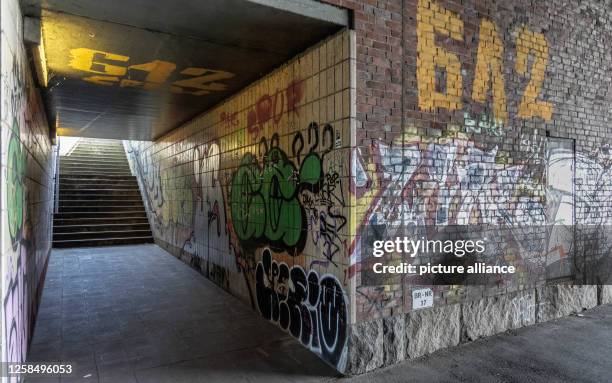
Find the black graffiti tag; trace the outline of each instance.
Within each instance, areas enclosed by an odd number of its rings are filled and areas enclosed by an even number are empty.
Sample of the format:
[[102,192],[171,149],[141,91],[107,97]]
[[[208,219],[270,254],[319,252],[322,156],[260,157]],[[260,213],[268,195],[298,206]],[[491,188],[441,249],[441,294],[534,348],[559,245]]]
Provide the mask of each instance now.
[[264,249],[262,261],[258,263],[256,270],[256,291],[258,306],[261,313],[266,319],[273,321],[312,350],[320,353],[323,358],[334,365],[338,365],[346,343],[347,333],[347,308],[343,290],[336,278],[330,275],[325,275],[320,278],[314,269],[306,273],[301,266],[294,266],[290,268],[284,263],[278,263],[272,260],[272,255],[270,249]]

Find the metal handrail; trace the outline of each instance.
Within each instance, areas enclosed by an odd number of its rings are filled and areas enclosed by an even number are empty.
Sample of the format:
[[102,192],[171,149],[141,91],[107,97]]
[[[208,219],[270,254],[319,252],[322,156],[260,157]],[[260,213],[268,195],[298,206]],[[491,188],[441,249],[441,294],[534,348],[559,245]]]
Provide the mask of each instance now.
[[58,138],[55,153],[55,163],[54,186],[54,214],[58,213],[59,209],[59,184],[60,162],[60,141]]

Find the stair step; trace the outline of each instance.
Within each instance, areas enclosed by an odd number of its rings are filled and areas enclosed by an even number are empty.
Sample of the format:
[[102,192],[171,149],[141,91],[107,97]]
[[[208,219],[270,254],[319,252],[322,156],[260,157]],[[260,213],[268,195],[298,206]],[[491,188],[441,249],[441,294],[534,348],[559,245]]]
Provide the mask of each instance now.
[[107,163],[91,164],[76,163],[72,164],[60,164],[60,172],[69,169],[85,169],[92,170],[90,169],[100,170],[109,169],[130,170],[130,166],[126,163],[118,164],[111,164]]
[[53,241],[59,240],[90,239],[90,240],[97,239],[113,238],[134,237],[143,237],[152,235],[150,230],[151,229],[147,228],[143,230],[115,230],[93,231],[79,231],[75,232],[53,233]]
[[53,241],[53,247],[56,248],[83,247],[110,246],[133,244],[153,243],[154,241],[152,236],[143,236],[145,237],[117,238],[108,238],[96,240],[85,239]]
[[127,161],[127,155],[120,153],[115,154],[113,153],[99,153],[95,152],[89,153],[84,153],[78,152],[80,153],[74,153],[69,156],[60,157],[60,159],[72,159],[74,160],[93,159],[105,161],[107,160],[114,161]]
[[53,230],[53,234],[67,233],[94,232],[135,231],[146,231],[150,232],[150,228],[148,222],[143,223],[116,223],[96,224],[82,225],[84,224],[72,225],[54,225]]
[[70,166],[118,166],[122,167],[126,166],[129,167],[129,163],[126,159],[120,160],[108,160],[92,159],[88,161],[79,159],[61,159],[60,162],[61,167]]
[[80,176],[71,174],[69,175],[60,175],[60,183],[71,184],[80,184],[84,183],[97,184],[101,182],[108,186],[113,186],[116,184],[123,184],[129,182],[134,182],[137,186],[137,181],[135,177],[131,175],[116,176],[106,175],[93,176],[87,175]]
[[[130,208],[131,211],[135,211],[142,210],[144,213],[144,207],[141,202],[139,206],[135,205],[124,206],[110,205],[87,205],[71,206],[67,206],[59,205],[59,213],[68,213],[91,212],[123,212],[126,208]],[[93,202],[92,200],[88,202]]]
[[128,171],[116,171],[110,170],[106,171],[98,170],[92,170],[82,169],[80,170],[76,170],[60,171],[60,176],[68,176],[72,175],[76,176],[83,175],[91,175],[98,176],[96,175],[105,176],[128,176],[132,173]]
[[83,180],[92,179],[102,180],[104,182],[110,183],[114,180],[130,180],[135,179],[133,175],[129,172],[117,173],[89,172],[67,172],[63,173],[60,173],[60,180],[79,179]]
[[127,161],[127,156],[124,154],[113,154],[91,153],[76,153],[65,156],[61,156],[60,159],[85,160],[89,159],[90,160],[117,161]]
[[136,180],[136,177],[132,175],[112,175],[106,174],[102,175],[98,174],[62,174],[60,173],[59,177],[60,181],[70,181],[83,182],[80,180],[88,180],[86,181],[96,180],[105,181],[103,182],[126,180]]
[[119,199],[109,199],[97,200],[91,199],[77,200],[73,200],[61,199],[58,201],[60,210],[67,209],[74,207],[87,207],[93,204],[102,205],[112,207],[127,207],[131,206],[138,207],[142,206],[142,199],[130,199],[130,200],[118,198]]
[[81,159],[72,159],[69,158],[65,159],[60,159],[60,167],[71,166],[115,166],[125,166],[129,167],[129,163],[125,160],[107,160],[93,159],[89,160]]
[[87,151],[116,152],[124,152],[124,150],[123,146],[114,145],[96,146],[85,146],[81,145],[74,148],[73,148],[71,152],[80,151]]
[[75,218],[58,218],[59,214],[55,214],[53,222],[54,228],[58,226],[75,226],[98,225],[110,225],[114,224],[121,225],[127,225],[144,224],[148,225],[148,220],[146,216],[133,216],[88,218],[79,217]]
[[60,195],[65,193],[68,194],[74,194],[83,196],[90,195],[102,194],[109,195],[120,195],[133,196],[140,195],[140,191],[134,187],[138,185],[128,186],[130,185],[124,185],[124,187],[119,187],[114,184],[112,189],[104,186],[107,185],[99,185],[95,184],[93,185],[80,185],[80,188],[75,185],[64,185],[60,186]]
[[60,172],[70,169],[85,169],[89,170],[98,169],[102,170],[107,169],[125,170],[130,171],[130,166],[126,163],[61,163],[60,166]]
[[71,153],[65,156],[60,156],[60,160],[64,159],[85,160],[89,159],[90,160],[96,159],[101,160],[119,160],[123,161],[127,160],[127,156],[123,153],[124,154],[113,154],[91,153]]
[[135,200],[142,201],[139,191],[127,192],[125,190],[117,189],[109,191],[110,190],[97,190],[96,189],[97,193],[81,193],[78,189],[74,190],[68,190],[64,189],[63,192],[60,192],[60,197],[63,200],[110,200],[114,201],[119,200],[125,200],[130,201]]
[[109,189],[105,187],[106,186],[101,184],[79,185],[69,185],[61,185],[59,191],[60,189],[60,194],[64,193],[73,194],[80,194],[84,195],[89,194],[93,194],[122,195],[124,192],[128,195],[138,195],[139,191],[134,189],[139,185],[113,185],[113,189]]
[[78,211],[74,212],[64,211],[59,211],[53,216],[58,219],[80,219],[103,218],[111,218],[134,217],[142,217],[146,218],[146,213],[144,209],[135,209],[125,210],[121,211]]
[[127,155],[120,153],[115,154],[113,153],[99,153],[95,152],[89,153],[82,153],[75,153],[68,156],[62,157],[65,159],[87,159],[108,160],[127,161]]
[[95,192],[100,193],[105,193],[105,190],[114,191],[114,190],[123,191],[138,191],[138,183],[135,181],[126,181],[119,183],[114,183],[113,185],[109,185],[101,182],[99,183],[89,183],[85,184],[69,183],[60,183],[60,195],[63,193],[74,194],[78,194],[82,191],[86,191],[91,190],[91,193]]
[[60,167],[60,175],[75,174],[98,174],[105,175],[112,174],[110,175],[118,174],[122,175],[123,174],[132,175],[131,171],[129,167],[125,167],[121,168],[117,167],[105,166],[94,167],[90,166],[73,166],[69,167]]
[[117,145],[100,147],[99,146],[77,146],[70,152],[72,153],[80,151],[85,151],[94,152],[92,151],[101,152],[118,152],[125,153],[123,146],[115,146]]
[[77,144],[74,148],[74,149],[81,148],[111,148],[116,149],[114,148],[119,148],[123,149],[123,144],[121,143],[108,143],[100,144],[96,143],[90,144],[86,144],[80,143],[82,144]]

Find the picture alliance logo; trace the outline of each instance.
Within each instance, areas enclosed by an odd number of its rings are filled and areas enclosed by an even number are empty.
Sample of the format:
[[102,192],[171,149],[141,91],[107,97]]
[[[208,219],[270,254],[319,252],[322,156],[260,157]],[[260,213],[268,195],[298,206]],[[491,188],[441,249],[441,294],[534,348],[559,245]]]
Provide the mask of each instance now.
[[410,257],[413,258],[420,254],[453,254],[458,257],[462,257],[468,254],[476,253],[482,254],[486,249],[484,240],[427,240],[423,238],[416,240],[410,239],[407,237],[398,237],[394,240],[377,240],[373,242],[372,251],[372,256],[378,258],[382,257],[386,254],[405,254]]

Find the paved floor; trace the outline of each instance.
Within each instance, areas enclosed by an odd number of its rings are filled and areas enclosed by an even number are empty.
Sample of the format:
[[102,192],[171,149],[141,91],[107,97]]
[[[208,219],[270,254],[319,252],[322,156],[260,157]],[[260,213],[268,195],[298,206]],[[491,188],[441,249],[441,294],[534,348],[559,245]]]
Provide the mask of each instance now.
[[[469,382],[612,382],[612,306],[599,307],[584,314],[510,332],[356,377],[339,379],[334,371],[280,330],[259,317],[249,308],[155,245],[53,251],[39,315],[29,357],[30,361],[60,361],[76,363],[76,374],[63,382],[285,382]],[[34,383],[43,379],[28,379]]]
[[[154,245],[128,246],[53,250],[51,256],[40,308],[28,361],[63,361],[77,364],[76,373],[70,378],[63,378],[61,382],[111,382],[116,383],[147,382],[247,382],[260,379],[267,382],[310,381],[337,376],[335,371],[275,326],[255,314],[252,309],[224,291],[180,261]],[[31,382],[42,382],[40,378],[30,378]]]

